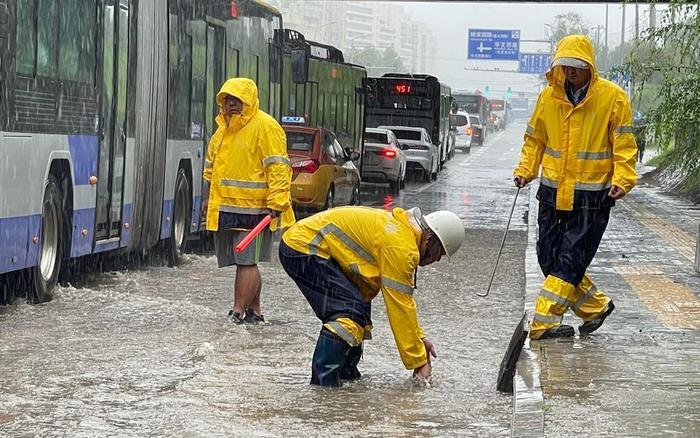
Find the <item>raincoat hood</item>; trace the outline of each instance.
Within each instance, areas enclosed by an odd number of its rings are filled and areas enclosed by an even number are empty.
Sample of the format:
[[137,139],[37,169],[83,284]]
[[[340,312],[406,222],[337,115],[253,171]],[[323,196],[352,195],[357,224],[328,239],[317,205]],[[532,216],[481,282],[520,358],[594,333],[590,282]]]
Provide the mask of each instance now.
[[[591,76],[590,83],[592,84],[598,79],[598,71],[595,64],[594,53],[592,43],[588,36],[582,35],[568,35],[561,39],[557,45],[556,51],[553,59],[552,64],[558,59],[563,58],[576,58],[585,62],[590,66],[591,72]],[[551,66],[549,71],[546,74],[549,84],[553,87],[563,90],[565,79],[563,68],[560,66]]]
[[247,78],[233,78],[226,81],[222,86],[216,98],[219,109],[219,114],[216,119],[220,126],[227,124],[223,102],[224,96],[229,95],[238,98],[243,102],[243,108],[240,115],[233,115],[228,122],[228,127],[233,128],[235,132],[244,126],[257,114],[259,105],[258,92],[255,82]]

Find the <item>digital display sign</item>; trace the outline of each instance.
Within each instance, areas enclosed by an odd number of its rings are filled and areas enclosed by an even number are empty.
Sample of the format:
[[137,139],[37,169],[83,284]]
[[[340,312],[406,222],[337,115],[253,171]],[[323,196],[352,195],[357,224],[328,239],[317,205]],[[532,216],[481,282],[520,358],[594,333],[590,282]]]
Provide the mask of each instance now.
[[395,92],[399,94],[410,94],[412,90],[412,85],[403,83],[399,83],[394,86],[394,88]]

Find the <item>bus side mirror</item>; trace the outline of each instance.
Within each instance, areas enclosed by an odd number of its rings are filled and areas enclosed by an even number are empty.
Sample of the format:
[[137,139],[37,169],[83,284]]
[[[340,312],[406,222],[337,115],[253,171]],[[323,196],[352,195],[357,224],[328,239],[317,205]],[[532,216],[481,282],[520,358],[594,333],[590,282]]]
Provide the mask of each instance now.
[[292,50],[291,54],[292,58],[292,70],[293,82],[297,84],[305,83],[308,81],[309,61],[309,56],[305,50]]

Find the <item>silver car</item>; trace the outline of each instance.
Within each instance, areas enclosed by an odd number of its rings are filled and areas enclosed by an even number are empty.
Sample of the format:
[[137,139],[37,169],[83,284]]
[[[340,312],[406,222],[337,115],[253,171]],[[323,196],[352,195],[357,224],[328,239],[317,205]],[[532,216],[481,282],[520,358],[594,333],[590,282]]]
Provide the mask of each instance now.
[[460,150],[466,153],[470,153],[471,146],[472,142],[473,130],[468,113],[464,112],[458,112],[450,115],[450,127],[452,132],[455,137],[455,149]]
[[379,128],[389,129],[393,132],[402,147],[406,155],[406,161],[407,167],[421,170],[425,182],[436,179],[440,164],[440,157],[438,147],[431,140],[430,136],[427,131],[423,128],[403,126],[379,126]]
[[393,193],[397,193],[405,184],[406,160],[405,154],[393,132],[391,130],[378,128],[368,128],[365,130],[362,168],[362,181],[371,181],[388,182]]

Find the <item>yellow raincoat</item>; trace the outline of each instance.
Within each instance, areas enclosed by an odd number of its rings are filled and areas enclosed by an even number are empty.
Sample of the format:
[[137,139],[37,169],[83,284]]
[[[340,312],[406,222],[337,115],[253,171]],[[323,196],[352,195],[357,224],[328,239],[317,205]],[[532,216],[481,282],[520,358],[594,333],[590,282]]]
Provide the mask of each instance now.
[[[220,111],[216,119],[218,127],[209,143],[204,171],[204,179],[210,183],[209,201],[207,212],[207,230],[217,231],[220,211],[243,214],[266,214],[273,210],[282,212],[281,217],[273,220],[269,227],[274,230],[279,226],[288,227],[295,222],[290,192],[291,178],[291,169],[286,148],[286,135],[275,119],[258,108],[259,104],[257,88],[252,80],[245,78],[235,78],[226,80],[216,98]],[[239,98],[243,103],[243,109],[241,115],[233,115],[227,124],[224,114],[223,99],[226,94]]]
[[[366,207],[341,207],[325,211],[299,222],[284,234],[282,239],[290,248],[305,254],[316,255],[325,259],[331,258],[338,263],[345,274],[358,288],[365,302],[370,302],[381,291],[386,305],[388,318],[402,361],[407,369],[415,369],[426,364],[428,359],[423,341],[425,335],[419,324],[413,293],[415,287],[414,276],[420,259],[419,244],[421,233],[411,225],[408,213],[399,207],[390,212]],[[363,327],[348,318],[339,318],[337,322],[326,323],[325,327],[346,340],[350,334],[350,343],[359,344],[368,328]]]
[[581,35],[570,35],[562,39],[558,44],[554,59],[569,57],[581,59],[591,66],[591,78],[586,96],[575,108],[568,100],[564,89],[565,77],[562,67],[554,66],[546,74],[549,84],[540,94],[533,114],[526,130],[519,165],[513,173],[530,181],[538,177],[540,165],[542,167],[541,184],[557,189],[556,209],[571,211],[574,207],[574,191],[601,191],[615,185],[627,193],[636,185],[636,158],[637,148],[633,134],[631,108],[627,95],[619,86],[599,76],[594,61],[593,47],[588,37]]

